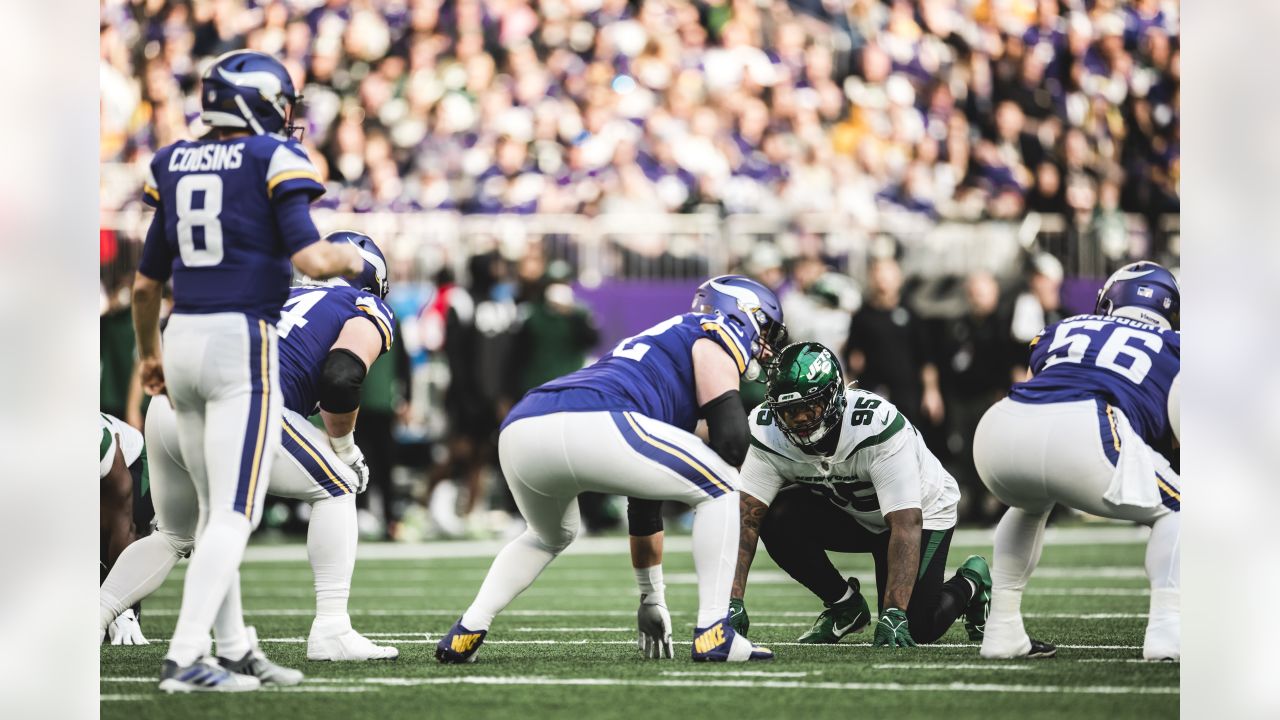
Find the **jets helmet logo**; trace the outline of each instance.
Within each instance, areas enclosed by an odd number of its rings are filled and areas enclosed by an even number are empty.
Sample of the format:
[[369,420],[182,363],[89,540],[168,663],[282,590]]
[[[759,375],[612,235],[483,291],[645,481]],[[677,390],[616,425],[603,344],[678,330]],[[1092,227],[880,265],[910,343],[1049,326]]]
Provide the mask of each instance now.
[[807,379],[811,381],[820,376],[829,373],[833,369],[832,357],[829,351],[825,350],[810,364],[807,374]]

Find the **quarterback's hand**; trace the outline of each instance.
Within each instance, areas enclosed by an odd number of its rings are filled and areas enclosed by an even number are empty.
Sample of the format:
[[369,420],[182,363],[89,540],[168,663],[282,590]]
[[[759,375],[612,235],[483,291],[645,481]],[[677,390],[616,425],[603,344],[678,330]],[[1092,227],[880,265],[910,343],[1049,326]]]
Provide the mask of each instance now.
[[748,636],[749,624],[749,618],[742,598],[731,598],[729,604],[729,623],[733,630],[744,637]]
[[673,658],[672,635],[672,622],[667,608],[662,600],[649,595],[642,595],[637,615],[638,631],[638,647],[646,659]]
[[147,395],[156,396],[165,393],[165,381],[162,360],[159,356],[152,358],[139,358],[139,374],[141,385]]
[[366,491],[370,476],[370,471],[363,453],[355,443],[351,433],[341,437],[330,437],[330,443],[339,459],[353,471],[356,477],[354,492],[358,494]]
[[108,626],[108,637],[111,645],[148,645],[149,641],[144,637],[138,620],[131,607],[122,613]]
[[916,647],[916,643],[911,636],[908,625],[908,620],[905,612],[897,608],[888,608],[881,614],[874,633],[873,646],[878,647]]

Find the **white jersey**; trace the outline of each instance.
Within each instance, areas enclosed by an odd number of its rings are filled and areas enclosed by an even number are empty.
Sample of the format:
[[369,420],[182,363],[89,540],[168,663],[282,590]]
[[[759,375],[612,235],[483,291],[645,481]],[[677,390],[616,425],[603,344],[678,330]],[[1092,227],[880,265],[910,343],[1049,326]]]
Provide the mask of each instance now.
[[131,426],[110,414],[100,413],[100,480],[109,473],[113,464],[117,445],[122,452],[126,466],[132,465],[141,454],[144,443],[142,434]]
[[799,483],[818,491],[874,533],[887,531],[884,514],[913,507],[922,509],[924,530],[945,530],[957,524],[956,509],[960,494],[957,483],[925,445],[918,432],[892,404],[872,392],[850,387],[845,390],[847,402],[836,450],[830,458],[810,455],[791,444],[777,425],[772,411],[763,403],[751,413],[751,449],[741,469],[741,489],[768,505],[782,488]]

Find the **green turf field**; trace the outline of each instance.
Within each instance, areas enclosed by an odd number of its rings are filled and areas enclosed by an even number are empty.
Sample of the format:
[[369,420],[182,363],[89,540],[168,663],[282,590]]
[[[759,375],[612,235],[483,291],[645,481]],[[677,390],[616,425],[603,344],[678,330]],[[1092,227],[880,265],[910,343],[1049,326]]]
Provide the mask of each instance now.
[[[1178,713],[1179,665],[1139,662],[1147,601],[1141,538],[1128,528],[1088,527],[1052,536],[1023,603],[1030,633],[1060,646],[1056,660],[983,662],[958,622],[938,645],[913,649],[871,649],[867,630],[835,646],[800,646],[793,643],[820,609],[816,600],[777,569],[763,550],[758,555],[747,596],[752,638],[777,652],[775,662],[744,665],[696,665],[688,660],[696,593],[687,538],[670,538],[666,567],[668,601],[676,626],[676,661],[641,661],[634,645],[635,587],[622,538],[584,540],[559,560],[495,623],[475,665],[441,667],[433,658],[434,643],[471,600],[492,557],[492,547],[471,544],[367,547],[357,567],[351,607],[356,629],[401,650],[400,660],[380,663],[310,663],[305,660],[305,640],[314,606],[310,573],[301,548],[253,547],[241,573],[247,621],[256,627],[264,649],[275,660],[308,673],[303,686],[238,695],[165,696],[155,690],[158,671],[179,603],[183,565],[144,606],[143,627],[153,644],[146,647],[104,647],[101,656],[102,718],[244,718],[277,717],[366,719],[442,717],[569,718],[922,717],[941,718],[1173,717]],[[982,532],[958,533],[947,564],[953,568],[970,553],[990,554]],[[859,577],[874,608],[871,565],[858,556],[836,555],[837,566]]]

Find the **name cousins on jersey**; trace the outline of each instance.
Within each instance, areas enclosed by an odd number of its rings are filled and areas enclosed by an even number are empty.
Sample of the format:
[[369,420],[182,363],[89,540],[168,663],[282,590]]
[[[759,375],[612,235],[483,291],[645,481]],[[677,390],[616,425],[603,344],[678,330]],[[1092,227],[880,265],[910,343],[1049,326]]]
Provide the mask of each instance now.
[[215,171],[240,168],[243,160],[244,142],[226,145],[222,144],[210,144],[191,148],[178,147],[173,150],[167,169],[172,172]]

